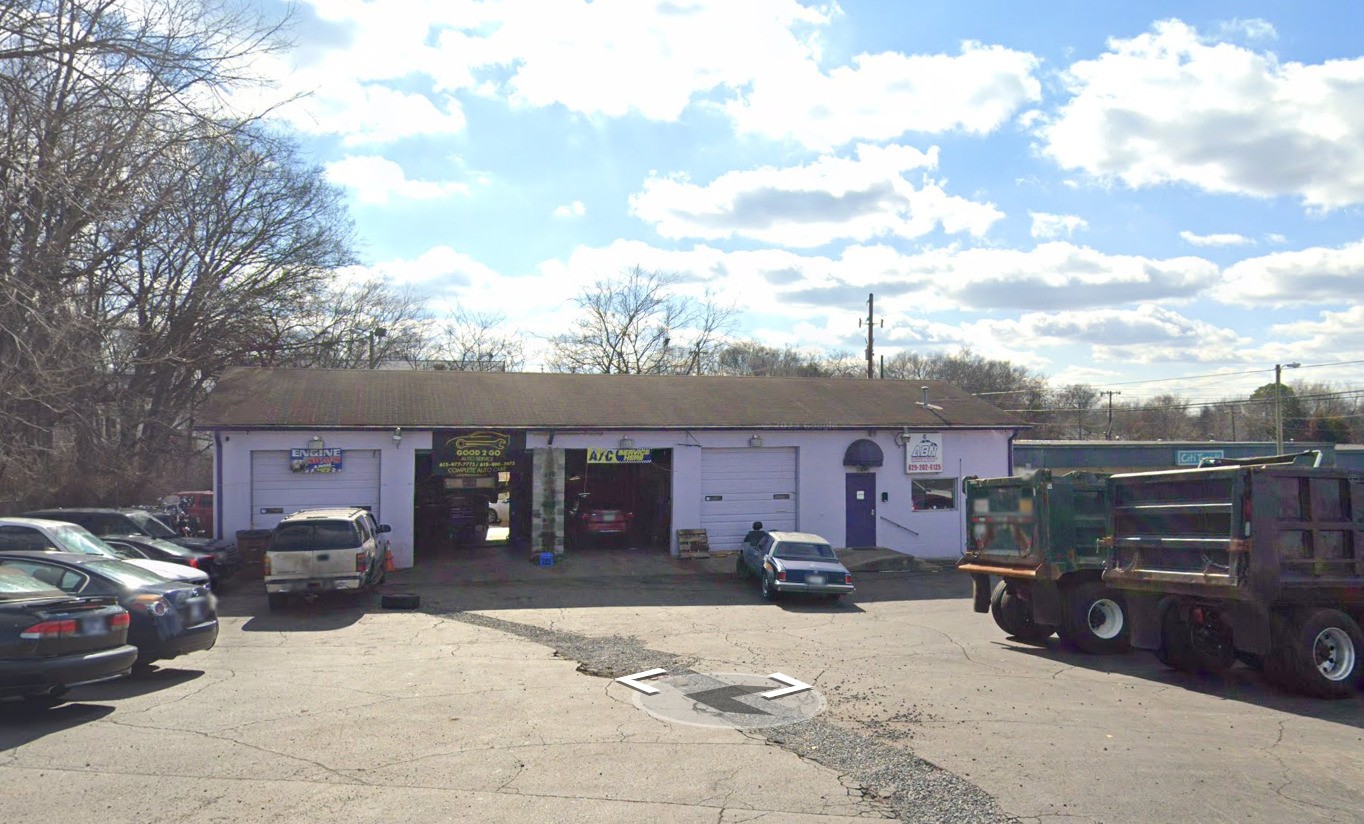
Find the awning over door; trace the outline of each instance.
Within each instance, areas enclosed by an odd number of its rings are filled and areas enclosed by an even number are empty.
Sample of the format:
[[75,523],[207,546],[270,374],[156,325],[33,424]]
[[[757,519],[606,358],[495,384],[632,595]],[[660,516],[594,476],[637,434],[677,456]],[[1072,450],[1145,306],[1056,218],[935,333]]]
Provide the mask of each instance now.
[[251,452],[251,526],[255,529],[270,529],[287,514],[303,509],[331,507],[367,507],[380,519],[379,507],[380,451],[366,449],[343,449],[341,459],[341,469],[337,472],[293,472],[288,450],[260,450]]
[[762,521],[766,530],[794,530],[796,526],[796,448],[754,448],[702,449],[702,487],[701,526],[706,530],[711,550],[737,550],[754,520]]

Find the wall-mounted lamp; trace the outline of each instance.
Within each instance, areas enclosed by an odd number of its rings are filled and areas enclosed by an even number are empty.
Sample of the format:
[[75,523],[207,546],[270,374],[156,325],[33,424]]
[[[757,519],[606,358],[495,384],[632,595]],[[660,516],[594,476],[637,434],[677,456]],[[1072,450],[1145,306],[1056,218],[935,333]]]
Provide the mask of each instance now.
[[307,441],[307,448],[310,450],[320,450],[325,448],[325,441],[319,436],[315,435]]
[[759,435],[752,435],[749,440],[749,447],[763,447],[763,438]]
[[391,437],[395,446],[396,447],[400,445],[403,436],[401,427],[395,427]]
[[622,437],[619,441],[619,448],[624,449],[630,449],[634,447],[634,443],[633,439],[627,436],[628,437]]

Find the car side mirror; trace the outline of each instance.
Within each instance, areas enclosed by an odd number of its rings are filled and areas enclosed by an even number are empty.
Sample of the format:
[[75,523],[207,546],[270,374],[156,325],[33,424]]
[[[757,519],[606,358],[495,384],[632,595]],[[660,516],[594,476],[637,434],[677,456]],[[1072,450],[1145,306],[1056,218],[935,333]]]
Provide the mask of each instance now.
[[392,532],[391,526],[387,524],[381,524],[376,527],[376,532],[380,534]]

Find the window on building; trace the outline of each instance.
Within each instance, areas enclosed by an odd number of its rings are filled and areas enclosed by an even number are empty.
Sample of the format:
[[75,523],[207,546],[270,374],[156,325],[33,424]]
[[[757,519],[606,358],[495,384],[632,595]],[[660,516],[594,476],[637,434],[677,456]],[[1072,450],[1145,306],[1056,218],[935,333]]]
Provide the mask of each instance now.
[[957,509],[956,495],[958,486],[957,478],[929,478],[912,481],[912,506],[914,511],[941,510],[953,510]]

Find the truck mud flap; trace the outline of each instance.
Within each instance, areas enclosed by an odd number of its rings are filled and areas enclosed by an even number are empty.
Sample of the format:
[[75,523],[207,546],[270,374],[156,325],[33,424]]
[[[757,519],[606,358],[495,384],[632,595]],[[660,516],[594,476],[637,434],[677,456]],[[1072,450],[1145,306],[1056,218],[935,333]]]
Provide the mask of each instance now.
[[1041,625],[1058,626],[1062,623],[1062,606],[1059,588],[1055,581],[1035,580],[1031,586],[1031,597],[1034,623]]
[[990,576],[985,574],[971,574],[973,589],[973,610],[978,613],[987,613],[990,609],[991,591]]
[[1134,648],[1153,651],[1159,648],[1161,643],[1161,617],[1165,604],[1174,600],[1156,595],[1128,591],[1124,593],[1126,619],[1129,625],[1130,645]]

